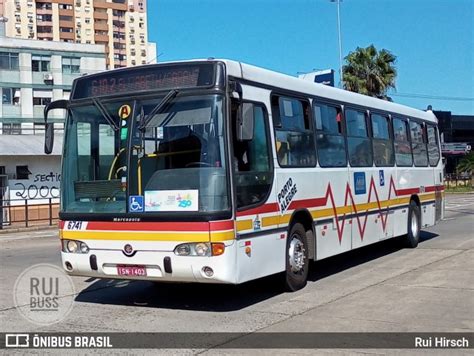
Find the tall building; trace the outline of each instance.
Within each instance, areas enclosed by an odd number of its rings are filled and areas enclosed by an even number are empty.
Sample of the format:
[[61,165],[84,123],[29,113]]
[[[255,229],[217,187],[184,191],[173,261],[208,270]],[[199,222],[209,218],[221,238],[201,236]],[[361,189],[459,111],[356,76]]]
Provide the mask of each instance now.
[[0,15],[7,18],[5,31],[7,37],[39,40],[71,42],[87,44],[100,44],[105,45],[106,53],[106,64],[108,69],[156,62],[156,46],[148,43],[147,33],[146,0],[0,0]]
[[[53,100],[69,98],[73,80],[85,73],[93,73],[106,70],[106,58],[103,45],[69,43],[0,37],[0,199],[12,199],[10,205],[23,204],[26,198],[34,205],[46,202],[38,198],[57,198],[60,179],[60,167],[64,119],[64,113],[59,110],[52,111],[48,119],[53,122],[56,130],[56,138],[55,149],[51,155],[44,155],[44,118],[43,114],[45,106]],[[2,215],[4,221],[15,221],[21,217]]]

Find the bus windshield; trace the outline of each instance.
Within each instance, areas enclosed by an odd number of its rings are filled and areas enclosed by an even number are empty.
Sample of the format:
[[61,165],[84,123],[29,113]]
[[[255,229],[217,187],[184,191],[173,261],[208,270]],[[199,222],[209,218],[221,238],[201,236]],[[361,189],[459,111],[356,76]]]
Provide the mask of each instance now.
[[[178,96],[163,101],[162,95],[135,100],[119,99],[101,104],[102,110],[95,103],[71,108],[67,124],[66,145],[64,150],[62,212],[81,213],[113,213],[156,214],[167,212],[190,214],[194,212],[209,213],[229,210],[226,168],[224,149],[223,100],[221,95]],[[112,127],[110,119],[114,121]]]
[[[226,179],[224,146],[223,104],[222,95],[203,95],[178,97],[170,101],[156,113],[157,105],[160,105],[160,99],[145,100],[140,103],[142,120],[134,126],[133,147],[140,147],[133,161],[137,161],[138,195],[144,197],[143,211],[147,213],[158,212],[183,212],[187,211],[212,212],[223,211],[229,208]],[[146,126],[138,126],[145,121]]]

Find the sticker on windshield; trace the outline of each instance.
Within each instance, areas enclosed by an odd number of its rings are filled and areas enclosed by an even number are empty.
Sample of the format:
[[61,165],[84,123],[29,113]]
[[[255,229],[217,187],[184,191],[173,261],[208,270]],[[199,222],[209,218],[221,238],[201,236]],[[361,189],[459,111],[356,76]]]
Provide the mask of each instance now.
[[119,109],[118,114],[121,120],[122,119],[126,119],[130,116],[131,112],[131,108],[129,105],[125,104],[126,105],[122,105]]
[[129,208],[130,212],[143,212],[144,210],[144,197],[141,195],[133,195],[129,197]]
[[162,211],[198,211],[198,190],[154,190],[152,191],[145,191],[145,212]]

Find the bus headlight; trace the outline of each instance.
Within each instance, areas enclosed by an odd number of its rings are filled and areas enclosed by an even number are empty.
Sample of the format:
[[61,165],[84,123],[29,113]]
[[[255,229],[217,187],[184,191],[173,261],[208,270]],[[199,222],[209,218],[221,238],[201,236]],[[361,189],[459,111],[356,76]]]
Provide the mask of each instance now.
[[73,240],[68,240],[70,241],[66,241],[66,252],[75,253],[78,249],[78,244],[77,242]]
[[75,240],[62,240],[62,250],[63,252],[72,253],[79,253],[86,254],[89,252],[89,248],[87,244],[83,242]]
[[210,251],[208,243],[199,243],[195,245],[195,249],[196,255],[200,256],[204,256],[208,255],[209,249]]
[[174,253],[179,256],[217,256],[223,254],[225,250],[225,245],[222,243],[216,243],[201,242],[197,243],[184,243],[179,245],[174,249]]

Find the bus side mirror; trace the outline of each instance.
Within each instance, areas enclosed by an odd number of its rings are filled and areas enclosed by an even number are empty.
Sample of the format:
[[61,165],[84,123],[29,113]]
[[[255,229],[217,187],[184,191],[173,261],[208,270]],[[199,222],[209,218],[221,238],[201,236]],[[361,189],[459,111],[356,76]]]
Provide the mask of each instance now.
[[45,137],[44,150],[45,154],[51,154],[53,150],[54,142],[54,124],[52,123],[46,123],[45,126]]
[[48,123],[48,114],[50,110],[59,109],[68,109],[68,100],[60,99],[62,100],[57,100],[47,105],[44,110],[45,130],[45,137],[44,150],[45,154],[51,154],[53,150],[54,142],[54,123]]
[[245,102],[240,105],[238,112],[236,134],[237,132],[237,141],[249,141],[253,139],[255,117],[254,116],[254,104]]

